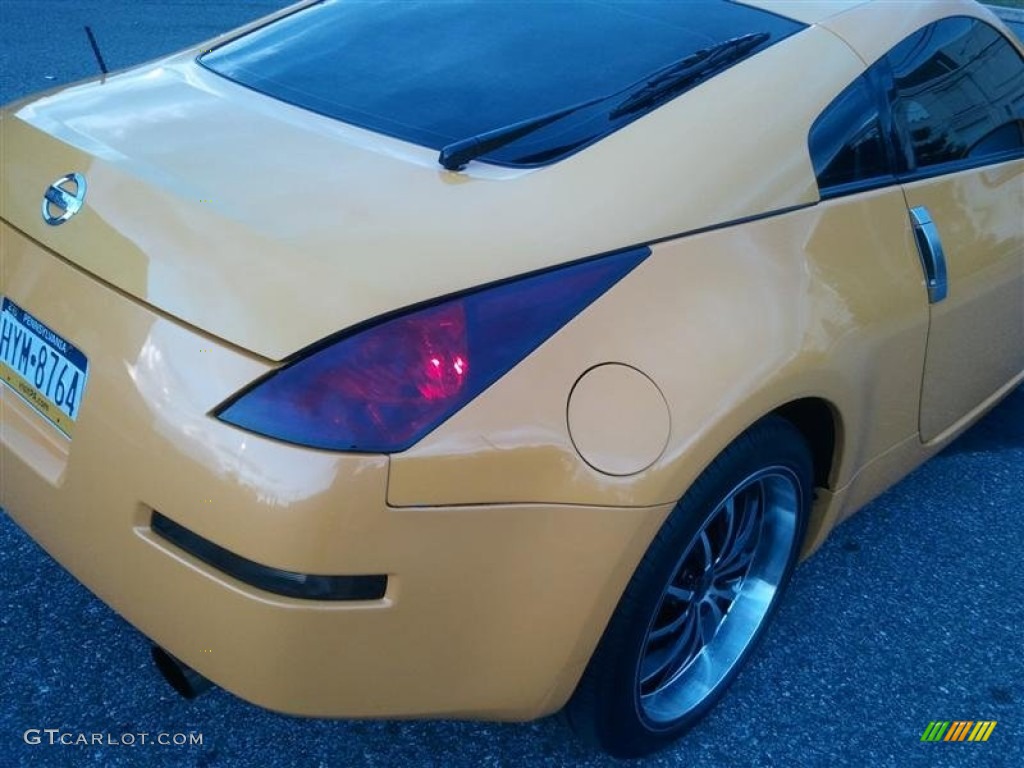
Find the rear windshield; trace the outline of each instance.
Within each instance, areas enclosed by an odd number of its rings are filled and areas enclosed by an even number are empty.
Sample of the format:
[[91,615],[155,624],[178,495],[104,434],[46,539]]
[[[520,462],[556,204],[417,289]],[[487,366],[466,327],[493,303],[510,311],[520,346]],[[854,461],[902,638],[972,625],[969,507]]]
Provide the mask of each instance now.
[[536,0],[396,0],[326,0],[252,32],[200,57],[200,62],[212,71],[273,97],[344,122],[435,149],[486,132],[609,95],[609,99],[576,112],[484,156],[487,161],[511,166],[532,166],[555,161],[599,139],[659,105],[664,99],[625,112],[616,108],[631,88],[642,88],[646,77],[702,50],[745,36],[757,43],[735,59],[744,58],[803,28],[797,22],[726,0]]

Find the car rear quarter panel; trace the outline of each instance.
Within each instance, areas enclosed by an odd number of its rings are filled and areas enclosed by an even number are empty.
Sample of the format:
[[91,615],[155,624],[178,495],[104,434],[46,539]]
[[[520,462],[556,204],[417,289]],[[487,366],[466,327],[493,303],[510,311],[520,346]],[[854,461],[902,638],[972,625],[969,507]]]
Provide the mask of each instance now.
[[[648,144],[658,143],[660,164],[626,164],[632,133],[627,129],[566,163],[581,162],[606,150],[606,179],[648,178],[652,188],[639,201],[622,197],[617,215],[628,218],[657,198],[661,220],[679,222],[679,231],[722,212],[755,213],[794,206],[794,210],[656,242],[652,256],[631,275],[484,394],[417,445],[392,459],[387,500],[394,506],[541,501],[639,506],[676,501],[713,457],[750,424],[785,403],[810,396],[826,400],[837,415],[839,432],[828,489],[843,496],[857,473],[886,452],[916,443],[920,380],[927,329],[927,308],[923,278],[899,189],[819,204],[807,146],[808,127],[839,90],[864,70],[863,62],[830,32],[813,27],[762,54],[762,77],[756,81],[736,68],[715,79],[715,103],[735,102],[733,121],[717,112],[700,122],[674,102],[635,125],[647,124]],[[666,450],[648,469],[626,477],[601,474],[582,460],[574,448],[567,424],[568,395],[583,372],[608,361],[631,365],[652,378],[668,401],[671,424]],[[827,493],[811,531],[816,542],[844,509]],[[899,477],[883,467],[854,498],[862,501]],[[748,157],[747,150],[773,160],[770,168]],[[905,469],[912,463],[910,454],[892,465]]]
[[[704,467],[744,429],[782,404],[805,397],[823,398],[840,414],[840,451],[829,482],[832,489],[843,490],[863,465],[916,435],[920,380],[924,356],[928,312],[921,268],[913,244],[901,190],[895,187],[656,244],[652,256],[611,291],[483,395],[412,449],[392,458],[388,501],[395,505],[532,501],[642,506],[676,501]],[[614,476],[596,471],[576,454],[567,425],[566,410],[570,390],[583,372],[606,361],[624,363],[644,372],[658,385],[668,402],[671,422],[667,448],[651,467],[632,476]],[[612,390],[603,408],[591,407],[590,419],[601,420],[619,406]],[[634,442],[624,434],[623,447]]]
[[[489,392],[418,445],[392,460],[388,501],[394,505],[517,499],[525,494],[625,506],[677,500],[701,470],[747,426],[787,402],[813,396],[829,403],[837,420],[835,458],[812,521],[808,550],[820,543],[834,522],[858,508],[942,446],[921,447],[918,428],[921,379],[927,341],[928,309],[924,281],[901,190],[896,186],[660,243],[643,266]],[[645,372],[661,387],[672,415],[667,449],[652,466],[634,475],[616,477],[595,471],[575,454],[566,424],[566,395],[584,370],[604,362],[623,362]],[[935,3],[847,4],[825,25],[848,44],[819,53],[833,64],[828,85],[794,71],[786,82],[800,84],[785,99],[787,140],[748,123],[745,131],[766,131],[765,155],[800,160],[810,185],[814,184],[806,149],[807,130],[822,107],[869,62],[921,25],[954,12],[994,20],[989,12],[972,3],[951,1]],[[717,138],[702,137],[706,146],[726,146],[735,136],[724,130]],[[690,200],[687,174],[681,168],[678,200]],[[724,186],[744,195],[744,184],[732,181]],[[608,410],[593,409],[592,419],[607,418]],[[609,392],[607,409],[615,409],[615,392]],[[797,39],[825,32],[818,26]],[[761,178],[746,180],[750,186],[769,183]],[[880,35],[878,19],[890,21]]]

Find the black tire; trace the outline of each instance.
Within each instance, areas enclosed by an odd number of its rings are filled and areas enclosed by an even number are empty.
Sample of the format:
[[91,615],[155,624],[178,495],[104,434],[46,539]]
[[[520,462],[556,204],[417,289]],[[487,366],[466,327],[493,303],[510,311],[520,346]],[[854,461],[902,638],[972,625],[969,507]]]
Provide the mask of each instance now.
[[[813,458],[801,433],[782,417],[768,416],[735,440],[701,475],[667,518],[635,571],[564,714],[579,737],[616,757],[638,757],[665,747],[685,733],[719,701],[759,641],[774,614],[797,561],[806,529],[813,489]],[[765,582],[776,583],[766,594]]]

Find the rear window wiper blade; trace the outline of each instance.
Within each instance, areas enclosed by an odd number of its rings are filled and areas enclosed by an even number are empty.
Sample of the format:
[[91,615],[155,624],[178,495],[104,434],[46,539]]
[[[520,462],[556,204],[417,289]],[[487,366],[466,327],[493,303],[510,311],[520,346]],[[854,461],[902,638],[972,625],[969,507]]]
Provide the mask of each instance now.
[[668,99],[700,80],[711,76],[746,56],[770,38],[769,33],[759,32],[739,36],[698,51],[646,78],[646,83],[638,90],[632,93],[609,113],[609,119],[616,119],[636,112]]
[[770,33],[758,32],[737,37],[698,51],[612,93],[505,126],[445,145],[440,152],[439,163],[447,170],[461,170],[472,160],[512,143],[565,117],[626,93],[631,94],[611,111],[607,117],[612,120],[634,113],[677,94],[691,83],[712,74],[742,58],[770,38]]
[[445,169],[453,171],[460,170],[470,161],[509,144],[569,115],[606,100],[608,96],[601,97],[505,126],[448,144],[440,151],[439,162]]

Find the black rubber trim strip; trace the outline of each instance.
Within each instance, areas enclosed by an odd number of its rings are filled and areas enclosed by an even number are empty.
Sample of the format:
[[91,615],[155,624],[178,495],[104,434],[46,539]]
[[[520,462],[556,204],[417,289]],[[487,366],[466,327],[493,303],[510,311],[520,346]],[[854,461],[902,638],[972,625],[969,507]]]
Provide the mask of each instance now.
[[150,527],[158,535],[207,564],[242,582],[271,593],[296,598],[314,600],[347,601],[379,600],[385,595],[388,579],[387,575],[362,575],[348,576],[303,574],[265,566],[235,554],[201,537],[158,512],[153,510]]

